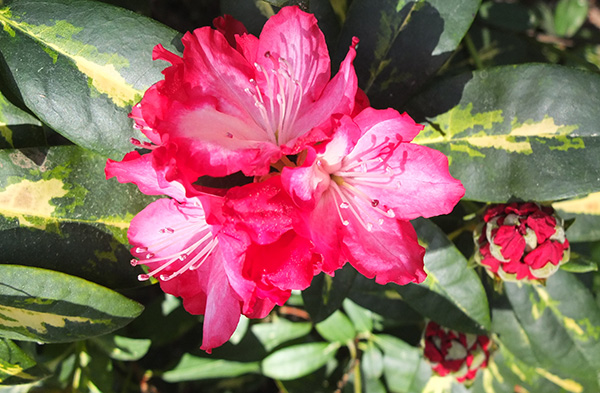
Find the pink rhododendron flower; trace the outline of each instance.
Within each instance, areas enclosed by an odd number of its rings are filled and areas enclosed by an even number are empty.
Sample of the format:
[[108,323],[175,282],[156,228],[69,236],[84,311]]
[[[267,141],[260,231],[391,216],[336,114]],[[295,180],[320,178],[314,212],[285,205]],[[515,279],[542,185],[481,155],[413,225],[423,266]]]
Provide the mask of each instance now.
[[168,180],[178,179],[187,187],[199,177],[206,175],[218,177],[241,171],[248,176],[267,174],[271,165],[285,155],[298,153],[310,144],[327,139],[331,134],[331,130],[323,127],[333,114],[349,114],[353,111],[358,82],[351,62],[355,58],[354,41],[336,76],[330,80],[330,61],[324,38],[313,15],[302,12],[298,7],[286,7],[267,21],[259,38],[248,34],[240,23],[230,18],[219,18],[215,22],[219,30],[203,27],[185,35],[182,40],[185,47],[182,58],[159,46],[155,47],[154,58],[168,61],[173,65],[164,70],[165,79],[157,83],[148,90],[135,113],[146,133],[155,144],[158,139],[165,146],[161,165],[172,168],[167,174]]
[[345,115],[335,123],[336,130],[332,140],[326,144],[310,148],[302,166],[295,168],[285,167],[282,173],[284,185],[297,204],[306,211],[310,236],[319,252],[325,256],[323,270],[331,274],[347,260],[361,273],[370,278],[375,277],[378,283],[394,282],[400,284],[422,281],[426,275],[423,269],[423,248],[417,243],[417,236],[409,220],[421,216],[427,217],[449,213],[464,193],[461,183],[449,175],[447,157],[436,150],[410,143],[422,128],[407,115],[391,110],[377,110],[368,107],[353,119]]
[[564,223],[554,212],[553,208],[549,206],[542,206],[535,203],[512,203],[489,206],[483,218],[484,222],[474,231],[474,238],[476,247],[475,260],[484,267],[494,277],[498,277],[505,281],[530,280],[542,280],[547,278],[558,270],[561,265],[569,261],[570,247],[565,235]]
[[424,355],[432,364],[433,370],[441,376],[451,375],[455,377],[458,382],[472,381],[475,377],[478,370],[486,367],[489,360],[491,342],[489,337],[485,335],[478,335],[459,332],[443,327],[430,320],[426,327],[424,335]]
[[[145,194],[170,196],[152,203],[133,219],[128,233],[135,264],[147,265],[148,271],[140,279],[156,278],[164,291],[183,298],[184,307],[191,313],[205,315],[202,348],[208,351],[230,339],[241,314],[254,318],[264,317],[276,304],[283,305],[293,290],[306,290],[315,275],[324,272],[332,275],[348,261],[360,272],[378,282],[402,284],[424,280],[423,250],[409,219],[449,213],[464,193],[461,183],[449,175],[447,158],[437,151],[410,143],[422,128],[409,117],[392,110],[372,110],[364,93],[358,87],[352,63],[357,39],[353,43],[336,76],[330,79],[330,62],[324,39],[313,16],[293,7],[285,7],[267,22],[259,38],[247,34],[243,25],[229,16],[215,20],[216,30],[206,27],[183,36],[185,49],[182,58],[157,45],[153,57],[172,63],[163,71],[165,78],[151,87],[130,115],[150,142],[131,141],[147,153],[129,152],[120,163],[108,159],[105,173],[121,182],[133,182]],[[207,177],[227,183],[226,188],[214,188],[203,185]],[[229,175],[242,175],[249,176],[232,186]]]

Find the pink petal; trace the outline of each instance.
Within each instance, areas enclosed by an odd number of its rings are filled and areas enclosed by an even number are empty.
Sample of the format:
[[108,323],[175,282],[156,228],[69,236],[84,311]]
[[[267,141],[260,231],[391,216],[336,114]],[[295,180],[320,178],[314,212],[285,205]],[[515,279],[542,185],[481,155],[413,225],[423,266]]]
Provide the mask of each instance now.
[[[447,157],[442,153],[427,147],[409,143],[402,143],[389,155],[381,155],[380,157],[385,160],[381,165],[390,167],[393,174],[388,181],[381,184],[373,183],[362,183],[359,188],[371,198],[377,200],[387,207],[392,208],[397,218],[408,220],[418,217],[430,217],[450,213],[465,192],[461,182],[450,175]],[[363,159],[369,159],[368,154]],[[383,167],[378,171],[383,173]],[[367,136],[363,136],[362,141]]]
[[217,30],[226,38],[228,42],[232,47],[236,48],[236,37],[248,33],[244,25],[230,15],[224,15],[224,16],[215,18],[213,21],[213,24]]
[[283,8],[266,22],[260,35],[256,61],[267,70],[273,68],[272,60],[264,56],[267,52],[275,57],[284,59],[288,63],[293,78],[299,82],[303,89],[305,98],[310,102],[318,99],[330,77],[330,61],[328,51],[323,34],[317,25],[317,21],[314,15],[303,12],[297,6]]
[[[294,125],[295,135],[300,136],[325,122],[334,114],[345,114],[349,115],[353,111],[357,88],[357,79],[353,64],[356,53],[355,47],[359,40],[354,40],[345,59],[341,64],[339,71],[333,79],[328,83],[320,96],[315,98],[314,102],[307,102],[303,106],[301,115]],[[289,142],[288,146],[294,145],[293,142]],[[300,151],[302,149],[298,148],[296,150]]]
[[348,235],[344,237],[344,253],[352,265],[362,274],[368,278],[374,278],[378,284],[385,284],[392,282],[402,285],[412,282],[421,283],[426,277],[423,261],[425,249],[419,245],[416,233],[410,222],[387,218],[382,226],[374,226],[372,231],[365,230],[356,220],[352,220],[347,227]]
[[126,154],[122,161],[119,162],[108,159],[105,169],[107,179],[115,176],[120,183],[133,183],[137,185],[142,193],[149,195],[168,195],[180,201],[185,200],[185,189],[181,184],[174,182],[158,181],[162,175],[155,170],[152,164],[152,154],[140,155],[136,150]]
[[[363,131],[363,135],[370,134],[376,137],[380,142],[387,138],[395,142],[410,142],[424,127],[416,123],[406,113],[402,114],[391,108],[384,110],[378,110],[368,107],[356,116],[353,120],[359,127]],[[360,141],[356,148],[358,155],[367,148],[360,145]],[[371,137],[365,137],[363,144],[371,145]]]

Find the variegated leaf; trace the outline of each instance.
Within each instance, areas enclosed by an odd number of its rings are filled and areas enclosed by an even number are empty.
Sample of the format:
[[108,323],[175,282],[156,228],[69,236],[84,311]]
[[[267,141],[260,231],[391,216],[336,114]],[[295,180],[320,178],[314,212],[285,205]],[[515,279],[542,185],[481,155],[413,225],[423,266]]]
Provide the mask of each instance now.
[[75,341],[111,332],[127,324],[142,312],[143,308],[140,304],[126,298],[118,293],[80,278],[49,270],[15,265],[0,265],[0,336],[12,339],[47,343]]
[[39,120],[12,104],[5,96],[0,93],[0,148],[7,148],[41,146],[46,144],[44,133]]
[[172,43],[177,41],[178,33],[156,22],[126,10],[99,2],[84,0],[58,0],[50,2],[39,0],[16,0],[4,2],[5,7],[0,8],[0,23],[4,27],[0,32],[0,52],[11,74],[7,79],[15,94],[21,96],[26,106],[48,125],[77,144],[116,159],[131,149],[129,141],[134,134],[131,121],[127,116],[133,104],[140,100],[144,92],[149,86],[162,78],[161,71],[167,63],[152,61],[152,48],[159,43],[174,50]]
[[504,202],[517,199],[542,201],[557,200],[583,195],[600,190],[600,135],[599,131],[600,75],[559,66],[538,64],[499,67],[453,77],[424,92],[409,104],[409,113],[426,124],[425,129],[415,138],[415,142],[437,149],[448,155],[451,173],[462,181],[466,191],[465,199],[495,202]]
[[79,276],[112,288],[129,287],[137,283],[135,270],[129,264],[130,256],[126,234],[130,219],[154,199],[139,193],[136,186],[119,184],[114,178],[107,181],[104,174],[105,159],[99,155],[76,146],[55,147],[0,151],[0,263],[43,267]]

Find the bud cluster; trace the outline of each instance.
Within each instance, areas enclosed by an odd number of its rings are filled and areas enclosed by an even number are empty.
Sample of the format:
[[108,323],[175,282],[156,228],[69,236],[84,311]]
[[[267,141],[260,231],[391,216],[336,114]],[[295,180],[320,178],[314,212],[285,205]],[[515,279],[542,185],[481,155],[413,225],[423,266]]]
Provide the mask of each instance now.
[[484,222],[474,231],[474,238],[476,249],[475,258],[476,262],[485,267],[487,272],[493,277],[497,277],[504,281],[530,280],[535,281],[544,280],[557,271],[560,266],[569,260],[570,252],[569,242],[566,238],[563,220],[555,214],[553,208],[530,202],[493,205],[488,208],[483,218]]

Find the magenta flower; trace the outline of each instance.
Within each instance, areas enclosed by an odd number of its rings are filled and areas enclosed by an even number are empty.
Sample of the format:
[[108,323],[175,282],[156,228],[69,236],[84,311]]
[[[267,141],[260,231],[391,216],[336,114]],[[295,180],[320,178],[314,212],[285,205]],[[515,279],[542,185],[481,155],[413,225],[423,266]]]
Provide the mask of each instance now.
[[402,115],[392,109],[378,110],[367,108],[353,119],[345,115],[337,122],[335,134],[330,142],[309,150],[303,165],[296,168],[284,168],[282,174],[284,186],[299,206],[305,210],[311,238],[316,246],[316,250],[324,256],[323,270],[331,274],[347,260],[362,274],[382,284],[392,282],[399,284],[422,281],[426,276],[423,267],[424,249],[418,244],[416,233],[409,220],[420,216],[427,217],[449,213],[464,193],[461,183],[449,175],[447,159],[441,152],[409,142],[423,129],[407,115]]
[[[259,38],[249,35],[241,24],[228,16],[215,20],[216,30],[206,27],[185,35],[183,58],[157,46],[153,56],[173,64],[164,70],[165,79],[152,86],[130,115],[150,142],[132,141],[137,146],[151,151],[144,155],[131,151],[121,162],[107,161],[106,177],[116,176],[119,182],[134,182],[145,194],[169,196],[151,204],[133,219],[128,233],[135,264],[147,265],[148,272],[139,279],[156,278],[164,291],[181,297],[188,312],[205,315],[202,348],[208,351],[230,339],[241,314],[253,318],[264,317],[276,304],[283,305],[293,290],[306,290],[315,275],[323,271],[331,275],[348,260],[358,271],[380,283],[420,282],[424,279],[423,252],[409,219],[448,213],[465,192],[460,182],[450,176],[446,157],[437,151],[409,143],[422,128],[408,117],[390,109],[379,111],[368,107],[368,98],[358,87],[352,63],[355,55],[355,39],[337,75],[330,81],[330,63],[324,39],[313,16],[300,11],[297,7],[285,7],[267,22]],[[199,186],[198,177],[220,178],[240,171],[253,178],[251,184],[221,189]]]
[[267,21],[259,38],[248,34],[240,23],[230,18],[221,18],[214,21],[219,30],[203,27],[185,35],[182,40],[185,47],[182,58],[159,46],[155,47],[154,58],[168,61],[173,65],[164,70],[165,79],[157,83],[148,90],[135,114],[146,133],[155,142],[161,140],[167,153],[162,155],[164,165],[176,168],[171,174],[187,186],[203,175],[218,177],[241,171],[248,176],[267,174],[271,165],[284,155],[300,153],[307,145],[327,139],[331,134],[331,130],[323,127],[333,114],[350,114],[353,110],[357,88],[357,82],[352,62],[355,56],[354,41],[337,75],[330,81],[330,61],[324,38],[313,15],[302,12],[296,7],[286,7]]

